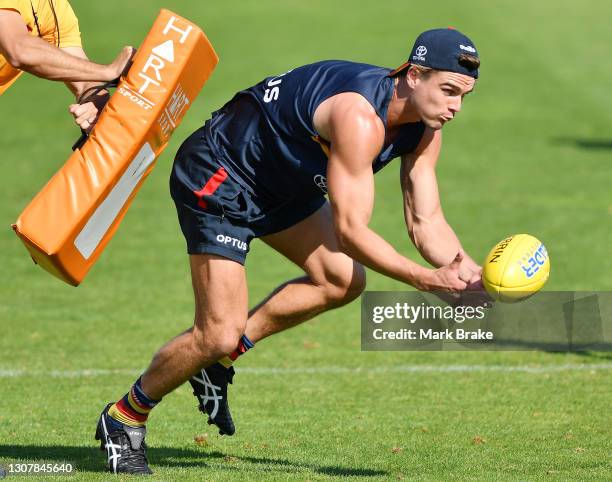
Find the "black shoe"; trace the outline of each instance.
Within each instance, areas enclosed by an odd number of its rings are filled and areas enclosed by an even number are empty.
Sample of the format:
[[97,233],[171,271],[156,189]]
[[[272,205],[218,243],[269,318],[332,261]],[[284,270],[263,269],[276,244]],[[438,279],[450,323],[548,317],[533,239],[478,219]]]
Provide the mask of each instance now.
[[113,473],[148,474],[153,473],[148,466],[148,461],[146,455],[146,444],[144,440],[146,433],[145,427],[141,427],[137,428],[128,426],[114,420],[108,414],[108,410],[113,405],[109,403],[103,411],[100,416],[96,430],[95,439],[100,441],[100,449],[107,452],[107,458],[108,470]]
[[234,371],[233,367],[226,368],[219,363],[215,364],[207,368],[201,370],[199,374],[192,377],[189,381],[194,390],[193,393],[198,400],[200,411],[208,415],[208,423],[217,425],[220,435],[232,435],[236,432],[230,411],[227,398],[227,385],[233,381]]

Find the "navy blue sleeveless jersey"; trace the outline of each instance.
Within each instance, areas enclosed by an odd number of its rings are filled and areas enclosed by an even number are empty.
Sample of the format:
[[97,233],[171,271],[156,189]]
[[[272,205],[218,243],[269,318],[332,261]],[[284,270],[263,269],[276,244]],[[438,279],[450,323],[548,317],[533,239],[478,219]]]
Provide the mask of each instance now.
[[[393,93],[394,81],[388,76],[390,69],[359,63],[331,60],[302,66],[275,77],[269,77],[252,87],[239,92],[224,106],[214,113],[204,128],[205,138],[219,161],[248,191],[265,201],[275,202],[320,197],[326,190],[327,157],[325,143],[320,141],[313,125],[314,110],[327,98],[343,92],[355,92],[366,98],[386,126],[387,109]],[[425,125],[421,122],[402,125],[392,142],[384,146],[371,166],[376,173],[394,158],[414,150],[422,137]]]

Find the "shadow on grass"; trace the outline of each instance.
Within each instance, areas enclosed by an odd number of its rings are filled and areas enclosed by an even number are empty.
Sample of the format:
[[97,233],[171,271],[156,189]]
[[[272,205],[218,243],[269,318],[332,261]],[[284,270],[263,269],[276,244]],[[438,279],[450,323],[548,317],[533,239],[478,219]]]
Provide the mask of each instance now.
[[[293,473],[308,470],[320,474],[339,476],[366,477],[391,475],[385,471],[334,466],[322,466],[314,464],[301,463],[283,459],[242,456],[237,456],[217,451],[210,452],[187,449],[161,447],[148,449],[148,457],[153,466],[172,468],[210,468],[219,469],[219,464],[225,463],[227,469],[233,471],[240,470],[236,463],[248,463],[259,467],[250,468],[264,471]],[[104,462],[105,454],[95,447],[63,446],[9,445],[0,445],[0,459],[7,459],[21,462],[25,461],[52,462],[59,463],[70,462],[80,472],[101,472],[105,471]]]
[[[612,352],[609,351],[572,351],[571,354],[595,359],[608,360],[612,360]],[[566,355],[571,352],[565,351],[549,351],[550,354]],[[611,348],[608,346],[608,350]]]
[[578,148],[582,149],[595,150],[612,150],[612,139],[596,139],[574,138],[565,137],[563,138],[553,138],[552,141],[557,144],[566,145],[571,145]]
[[[534,341],[513,339],[497,339],[489,346],[498,351],[503,351],[506,349],[509,351],[539,351],[556,354],[573,354],[581,356],[605,359],[612,359],[612,343],[596,341],[591,341],[587,343],[553,342]],[[483,346],[478,343],[473,343],[477,348]],[[465,343],[466,347],[469,344]]]

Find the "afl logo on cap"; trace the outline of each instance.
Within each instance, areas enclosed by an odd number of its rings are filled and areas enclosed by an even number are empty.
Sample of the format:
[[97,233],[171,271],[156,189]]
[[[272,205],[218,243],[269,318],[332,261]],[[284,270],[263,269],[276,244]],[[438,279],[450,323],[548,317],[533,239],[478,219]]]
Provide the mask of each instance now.
[[424,57],[427,53],[427,49],[425,46],[421,45],[415,50],[415,55],[413,56],[413,60],[416,60],[425,61]]

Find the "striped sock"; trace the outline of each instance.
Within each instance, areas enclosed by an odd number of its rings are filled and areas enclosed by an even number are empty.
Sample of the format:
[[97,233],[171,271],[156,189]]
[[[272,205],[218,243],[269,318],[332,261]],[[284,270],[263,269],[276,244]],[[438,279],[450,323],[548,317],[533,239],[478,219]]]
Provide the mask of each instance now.
[[124,397],[118,401],[109,409],[108,414],[114,419],[122,424],[134,427],[139,427],[144,426],[147,420],[149,413],[159,402],[151,399],[143,392],[141,384],[141,378],[139,378]]
[[254,347],[254,343],[245,335],[242,336],[237,347],[230,355],[226,356],[219,360],[219,363],[223,365],[225,368],[229,368],[238,357],[245,353],[250,349]]

